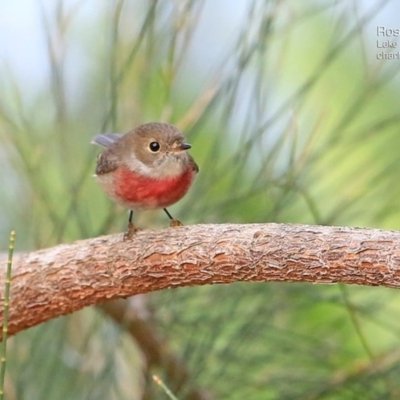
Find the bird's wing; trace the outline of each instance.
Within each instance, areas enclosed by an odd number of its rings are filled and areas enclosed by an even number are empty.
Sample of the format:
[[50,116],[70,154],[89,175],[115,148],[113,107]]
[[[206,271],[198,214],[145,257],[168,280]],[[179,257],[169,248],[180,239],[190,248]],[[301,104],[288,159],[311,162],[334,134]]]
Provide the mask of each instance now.
[[113,144],[122,136],[122,134],[110,133],[103,133],[105,134],[100,134],[95,136],[90,143],[95,144],[102,146],[106,148],[110,147]]
[[114,171],[118,166],[118,161],[114,153],[112,145],[122,136],[122,134],[108,133],[103,134],[99,134],[94,137],[91,143],[96,144],[102,146],[106,148],[106,150],[99,154],[97,160],[96,171],[96,175],[102,175]]
[[105,151],[99,154],[97,159],[96,172],[95,170],[96,175],[103,175],[107,173],[111,172],[117,169],[118,167],[118,162],[115,156],[109,150],[105,150]]

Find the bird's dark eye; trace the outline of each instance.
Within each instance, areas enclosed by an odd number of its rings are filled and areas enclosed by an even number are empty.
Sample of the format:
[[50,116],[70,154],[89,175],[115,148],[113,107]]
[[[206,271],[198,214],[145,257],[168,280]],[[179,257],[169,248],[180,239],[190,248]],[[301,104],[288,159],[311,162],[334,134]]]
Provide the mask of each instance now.
[[158,142],[154,141],[149,144],[149,146],[150,150],[155,153],[159,151],[160,149],[160,144]]

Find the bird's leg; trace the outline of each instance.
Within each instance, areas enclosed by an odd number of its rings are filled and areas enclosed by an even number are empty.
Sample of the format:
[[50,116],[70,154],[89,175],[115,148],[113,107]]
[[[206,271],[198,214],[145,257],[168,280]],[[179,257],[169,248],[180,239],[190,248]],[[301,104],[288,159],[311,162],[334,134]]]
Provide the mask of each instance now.
[[180,221],[173,218],[171,214],[170,214],[166,208],[163,208],[164,212],[166,213],[170,220],[170,226],[172,227],[176,227],[183,226],[183,225]]
[[127,231],[124,234],[123,239],[124,241],[129,240],[131,240],[133,236],[136,232],[140,230],[140,228],[136,227],[133,223],[133,211],[131,210],[129,210],[129,215],[127,227]]

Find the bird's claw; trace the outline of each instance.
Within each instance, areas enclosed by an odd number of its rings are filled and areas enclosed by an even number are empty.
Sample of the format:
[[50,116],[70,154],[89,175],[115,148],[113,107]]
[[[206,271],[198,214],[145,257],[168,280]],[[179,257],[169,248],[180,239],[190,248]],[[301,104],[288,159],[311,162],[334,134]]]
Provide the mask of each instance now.
[[178,220],[174,219],[172,219],[170,223],[170,227],[179,227],[184,225]]
[[133,237],[136,232],[140,231],[140,228],[136,227],[133,223],[129,222],[127,226],[127,231],[125,232],[123,237],[123,241],[132,240]]

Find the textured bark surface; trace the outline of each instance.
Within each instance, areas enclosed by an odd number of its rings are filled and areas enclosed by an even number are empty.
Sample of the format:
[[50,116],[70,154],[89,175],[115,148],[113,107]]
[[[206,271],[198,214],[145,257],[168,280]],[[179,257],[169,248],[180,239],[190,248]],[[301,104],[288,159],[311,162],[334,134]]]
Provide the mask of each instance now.
[[[369,229],[273,224],[256,224],[242,225],[226,224],[222,225],[200,225],[139,232],[132,241],[122,242],[122,234],[96,238],[58,246],[15,257],[11,287],[11,300],[9,333],[13,334],[48,320],[106,300],[164,289],[185,286],[245,281],[254,282],[283,281],[287,282],[342,283],[400,288],[400,232]],[[5,267],[0,275],[0,293],[3,297]]]

